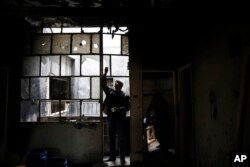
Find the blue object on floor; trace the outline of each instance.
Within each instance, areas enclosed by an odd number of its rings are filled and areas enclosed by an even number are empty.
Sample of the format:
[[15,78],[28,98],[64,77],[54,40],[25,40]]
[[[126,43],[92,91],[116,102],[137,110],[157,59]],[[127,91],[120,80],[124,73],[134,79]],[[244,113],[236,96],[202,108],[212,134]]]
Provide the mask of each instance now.
[[44,167],[46,165],[47,159],[47,150],[45,149],[35,149],[31,150],[27,153],[25,163],[26,167]]

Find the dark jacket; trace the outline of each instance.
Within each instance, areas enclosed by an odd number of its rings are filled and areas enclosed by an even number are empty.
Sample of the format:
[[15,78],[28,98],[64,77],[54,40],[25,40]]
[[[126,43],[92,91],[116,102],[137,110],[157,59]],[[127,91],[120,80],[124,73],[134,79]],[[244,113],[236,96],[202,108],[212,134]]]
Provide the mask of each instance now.
[[[126,118],[126,114],[130,109],[130,97],[127,95],[122,91],[117,91],[113,89],[108,87],[107,84],[106,78],[104,75],[103,80],[103,91],[105,92],[106,96],[106,97],[104,101],[104,107],[106,104],[107,108],[107,116],[110,117],[115,118],[119,118],[121,119]],[[114,107],[118,108],[116,112],[113,112],[110,110]]]

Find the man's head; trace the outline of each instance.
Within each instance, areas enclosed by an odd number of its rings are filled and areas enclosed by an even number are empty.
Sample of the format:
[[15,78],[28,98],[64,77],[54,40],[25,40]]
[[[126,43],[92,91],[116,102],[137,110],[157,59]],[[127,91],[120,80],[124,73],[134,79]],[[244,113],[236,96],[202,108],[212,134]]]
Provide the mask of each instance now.
[[120,91],[121,90],[123,86],[123,82],[122,82],[118,80],[116,80],[115,83],[115,90]]

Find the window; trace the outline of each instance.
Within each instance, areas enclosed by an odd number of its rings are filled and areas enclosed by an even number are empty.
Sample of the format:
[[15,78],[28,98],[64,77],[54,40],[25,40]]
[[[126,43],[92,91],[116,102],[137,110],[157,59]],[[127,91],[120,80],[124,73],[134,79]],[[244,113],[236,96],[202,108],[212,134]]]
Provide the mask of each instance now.
[[[91,121],[100,119],[102,117],[101,104],[105,96],[101,88],[101,77],[105,67],[109,68],[108,78],[112,81],[118,79],[124,82],[123,92],[130,94],[129,79],[129,71],[128,67],[129,59],[128,28],[122,25],[117,29],[112,26],[96,26],[91,19],[58,17],[50,17],[39,19],[25,18],[33,27],[34,31],[26,43],[26,54],[23,58],[21,85],[21,107],[20,122],[53,122],[78,120]],[[81,24],[86,22],[86,26]]]

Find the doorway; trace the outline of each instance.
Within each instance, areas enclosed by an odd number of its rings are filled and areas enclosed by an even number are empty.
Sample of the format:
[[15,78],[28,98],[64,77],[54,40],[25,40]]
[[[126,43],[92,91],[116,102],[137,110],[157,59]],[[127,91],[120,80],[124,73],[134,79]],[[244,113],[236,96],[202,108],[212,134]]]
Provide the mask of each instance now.
[[[174,72],[170,71],[144,71],[143,74],[142,78],[143,88],[143,102],[144,124],[144,134],[143,138],[145,147],[145,152],[147,153],[156,151],[160,148],[160,144],[155,134],[155,129],[154,125],[146,123],[146,119],[145,115],[151,101],[153,97],[156,92],[160,92],[163,98],[167,101],[169,109],[169,113],[170,117],[168,120],[169,120],[169,128],[164,132],[167,134],[163,134],[161,135],[166,135],[168,139],[168,151],[172,152],[173,154],[175,151],[175,126],[174,97]],[[166,117],[166,121],[167,123],[167,119]]]

